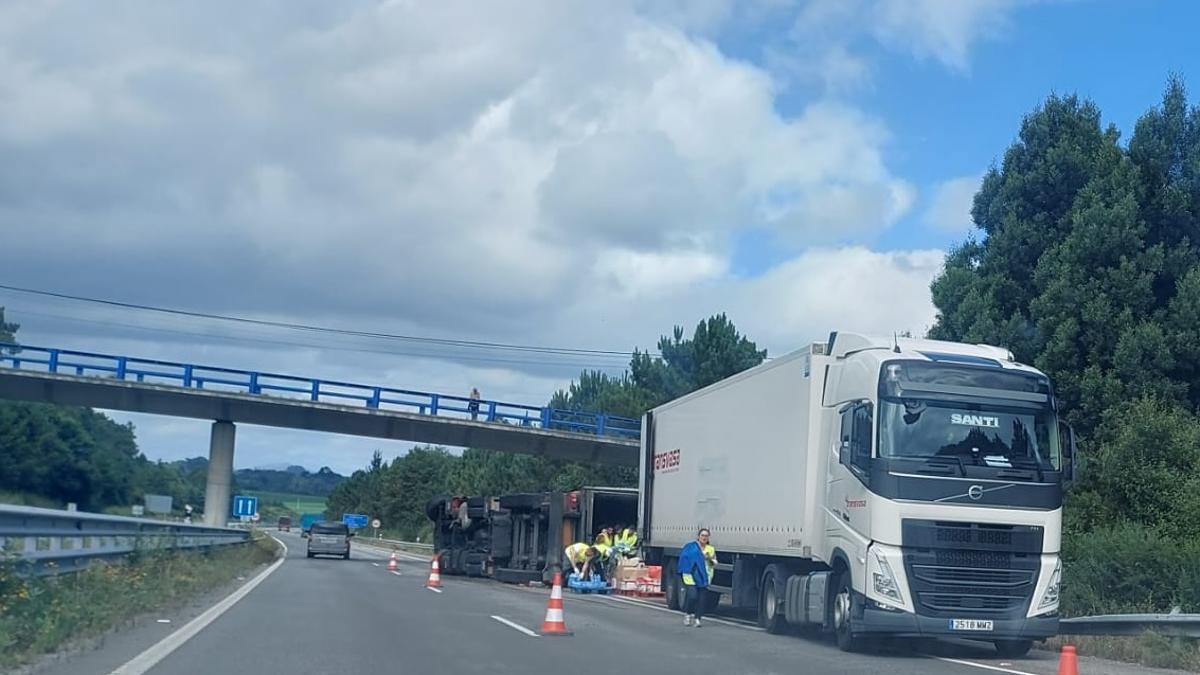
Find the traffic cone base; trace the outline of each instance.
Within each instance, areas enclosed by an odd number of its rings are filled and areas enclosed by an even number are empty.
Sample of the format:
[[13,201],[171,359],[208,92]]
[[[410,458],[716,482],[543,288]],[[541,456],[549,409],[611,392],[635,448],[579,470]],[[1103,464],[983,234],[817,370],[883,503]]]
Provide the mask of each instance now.
[[426,583],[426,587],[431,588],[441,588],[440,571],[438,557],[432,557],[430,574]]
[[564,618],[562,594],[561,573],[556,571],[554,578],[551,595],[548,603],[546,615],[540,632],[541,636],[570,636],[574,634],[567,630]]
[[1058,671],[1058,675],[1078,675],[1076,647],[1069,645],[1064,645],[1060,657],[1060,661]]

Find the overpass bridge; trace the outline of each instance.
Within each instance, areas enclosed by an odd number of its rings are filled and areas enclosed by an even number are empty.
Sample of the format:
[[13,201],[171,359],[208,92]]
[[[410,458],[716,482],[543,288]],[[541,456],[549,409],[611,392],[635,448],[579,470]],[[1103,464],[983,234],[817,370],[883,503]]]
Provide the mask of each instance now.
[[481,448],[538,455],[565,460],[632,466],[638,465],[640,420],[631,418],[482,399],[475,402],[467,397],[278,374],[33,346],[0,343],[0,398],[213,420],[210,441],[205,523],[223,525],[230,505],[236,423],[242,423],[443,445]]

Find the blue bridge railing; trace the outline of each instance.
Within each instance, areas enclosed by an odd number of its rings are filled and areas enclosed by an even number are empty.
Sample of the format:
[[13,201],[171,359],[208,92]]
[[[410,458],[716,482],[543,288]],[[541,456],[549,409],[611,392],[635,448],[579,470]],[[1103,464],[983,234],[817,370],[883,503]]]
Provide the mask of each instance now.
[[397,411],[590,434],[636,440],[640,435],[640,420],[602,413],[541,407],[484,399],[475,401],[467,397],[260,372],[7,343],[0,343],[0,367],[58,374],[94,377],[141,383],[174,385],[186,388],[267,396],[314,402]]

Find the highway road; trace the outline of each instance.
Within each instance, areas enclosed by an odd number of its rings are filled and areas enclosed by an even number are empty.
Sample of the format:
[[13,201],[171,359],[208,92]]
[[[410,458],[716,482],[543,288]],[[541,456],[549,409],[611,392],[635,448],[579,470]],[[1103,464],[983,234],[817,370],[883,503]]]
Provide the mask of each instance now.
[[[404,557],[399,575],[386,571],[387,552],[356,542],[351,560],[304,557],[304,541],[297,534],[278,535],[290,549],[286,560],[241,600],[146,671],[152,675],[381,673],[528,674],[613,670],[661,675],[804,673],[913,675],[1056,674],[1056,655],[1037,651],[1029,658],[1007,661],[994,658],[990,647],[939,643],[931,647],[909,645],[878,654],[844,654],[824,639],[770,635],[735,618],[716,619],[697,629],[683,626],[680,615],[652,602],[597,596],[565,595],[565,618],[572,637],[537,637],[547,603],[548,589],[509,586],[481,580],[445,577],[441,594],[425,588],[428,564],[414,556]],[[1083,658],[1080,671],[1085,675],[1138,675],[1167,672]],[[103,662],[94,657],[66,666],[69,672],[113,672],[111,666],[95,671],[84,664]]]

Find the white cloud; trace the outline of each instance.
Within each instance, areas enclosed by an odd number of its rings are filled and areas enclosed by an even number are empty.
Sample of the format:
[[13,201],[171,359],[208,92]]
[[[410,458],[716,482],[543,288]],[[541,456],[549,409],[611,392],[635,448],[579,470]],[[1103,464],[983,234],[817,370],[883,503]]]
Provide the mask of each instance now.
[[1037,0],[807,0],[796,3],[790,10],[791,29],[786,38],[769,44],[765,50],[773,70],[790,80],[819,85],[825,91],[839,96],[871,84],[871,63],[864,55],[868,41],[921,60],[931,59],[956,72],[969,72],[971,51],[981,42],[1000,38],[1010,27],[1012,14],[1020,7],[1031,4]]
[[1028,3],[1024,0],[881,0],[877,6],[877,17],[873,27],[875,35],[884,43],[902,49],[907,49],[918,58],[931,57],[956,70],[965,71],[969,66],[969,52],[974,43],[986,38],[995,38],[1009,27],[1009,15],[1020,5]]
[[923,215],[923,220],[927,225],[949,233],[962,234],[974,227],[971,212],[974,198],[980,187],[983,175],[975,175],[950,179],[938,184],[928,208]]
[[[415,334],[600,348],[649,346],[675,322],[689,327],[708,314],[727,310],[745,331],[776,349],[792,348],[834,327],[919,328],[931,314],[926,288],[936,266],[929,252],[882,254],[859,248],[814,248],[869,241],[912,209],[915,191],[886,161],[890,133],[882,120],[855,106],[818,96],[798,101],[795,116],[779,113],[780,83],[767,68],[724,54],[711,37],[722,25],[787,11],[770,3],[681,3],[653,8],[632,1],[618,4],[385,3],[263,2],[241,7],[238,22],[213,5],[77,4],[37,4],[0,7],[0,97],[14,103],[0,108],[0,269],[20,284],[199,310]],[[104,324],[24,318],[26,340],[173,359],[460,392],[478,382],[489,395],[539,403],[588,362],[536,363],[504,354],[418,358],[409,346],[365,345],[384,354],[337,351],[365,347],[343,341],[313,348],[245,341],[282,336],[151,334],[110,325],[134,319],[105,313]],[[773,231],[784,264],[747,279],[730,273],[732,249],[743,232]],[[831,59],[846,77],[865,76],[855,52],[833,50]],[[213,326],[151,323],[156,330],[214,333]],[[0,295],[0,303],[37,310],[28,300]],[[206,426],[197,423],[196,450],[206,447]],[[78,307],[62,307],[58,314],[84,318]],[[238,465],[280,461],[264,455]]]

